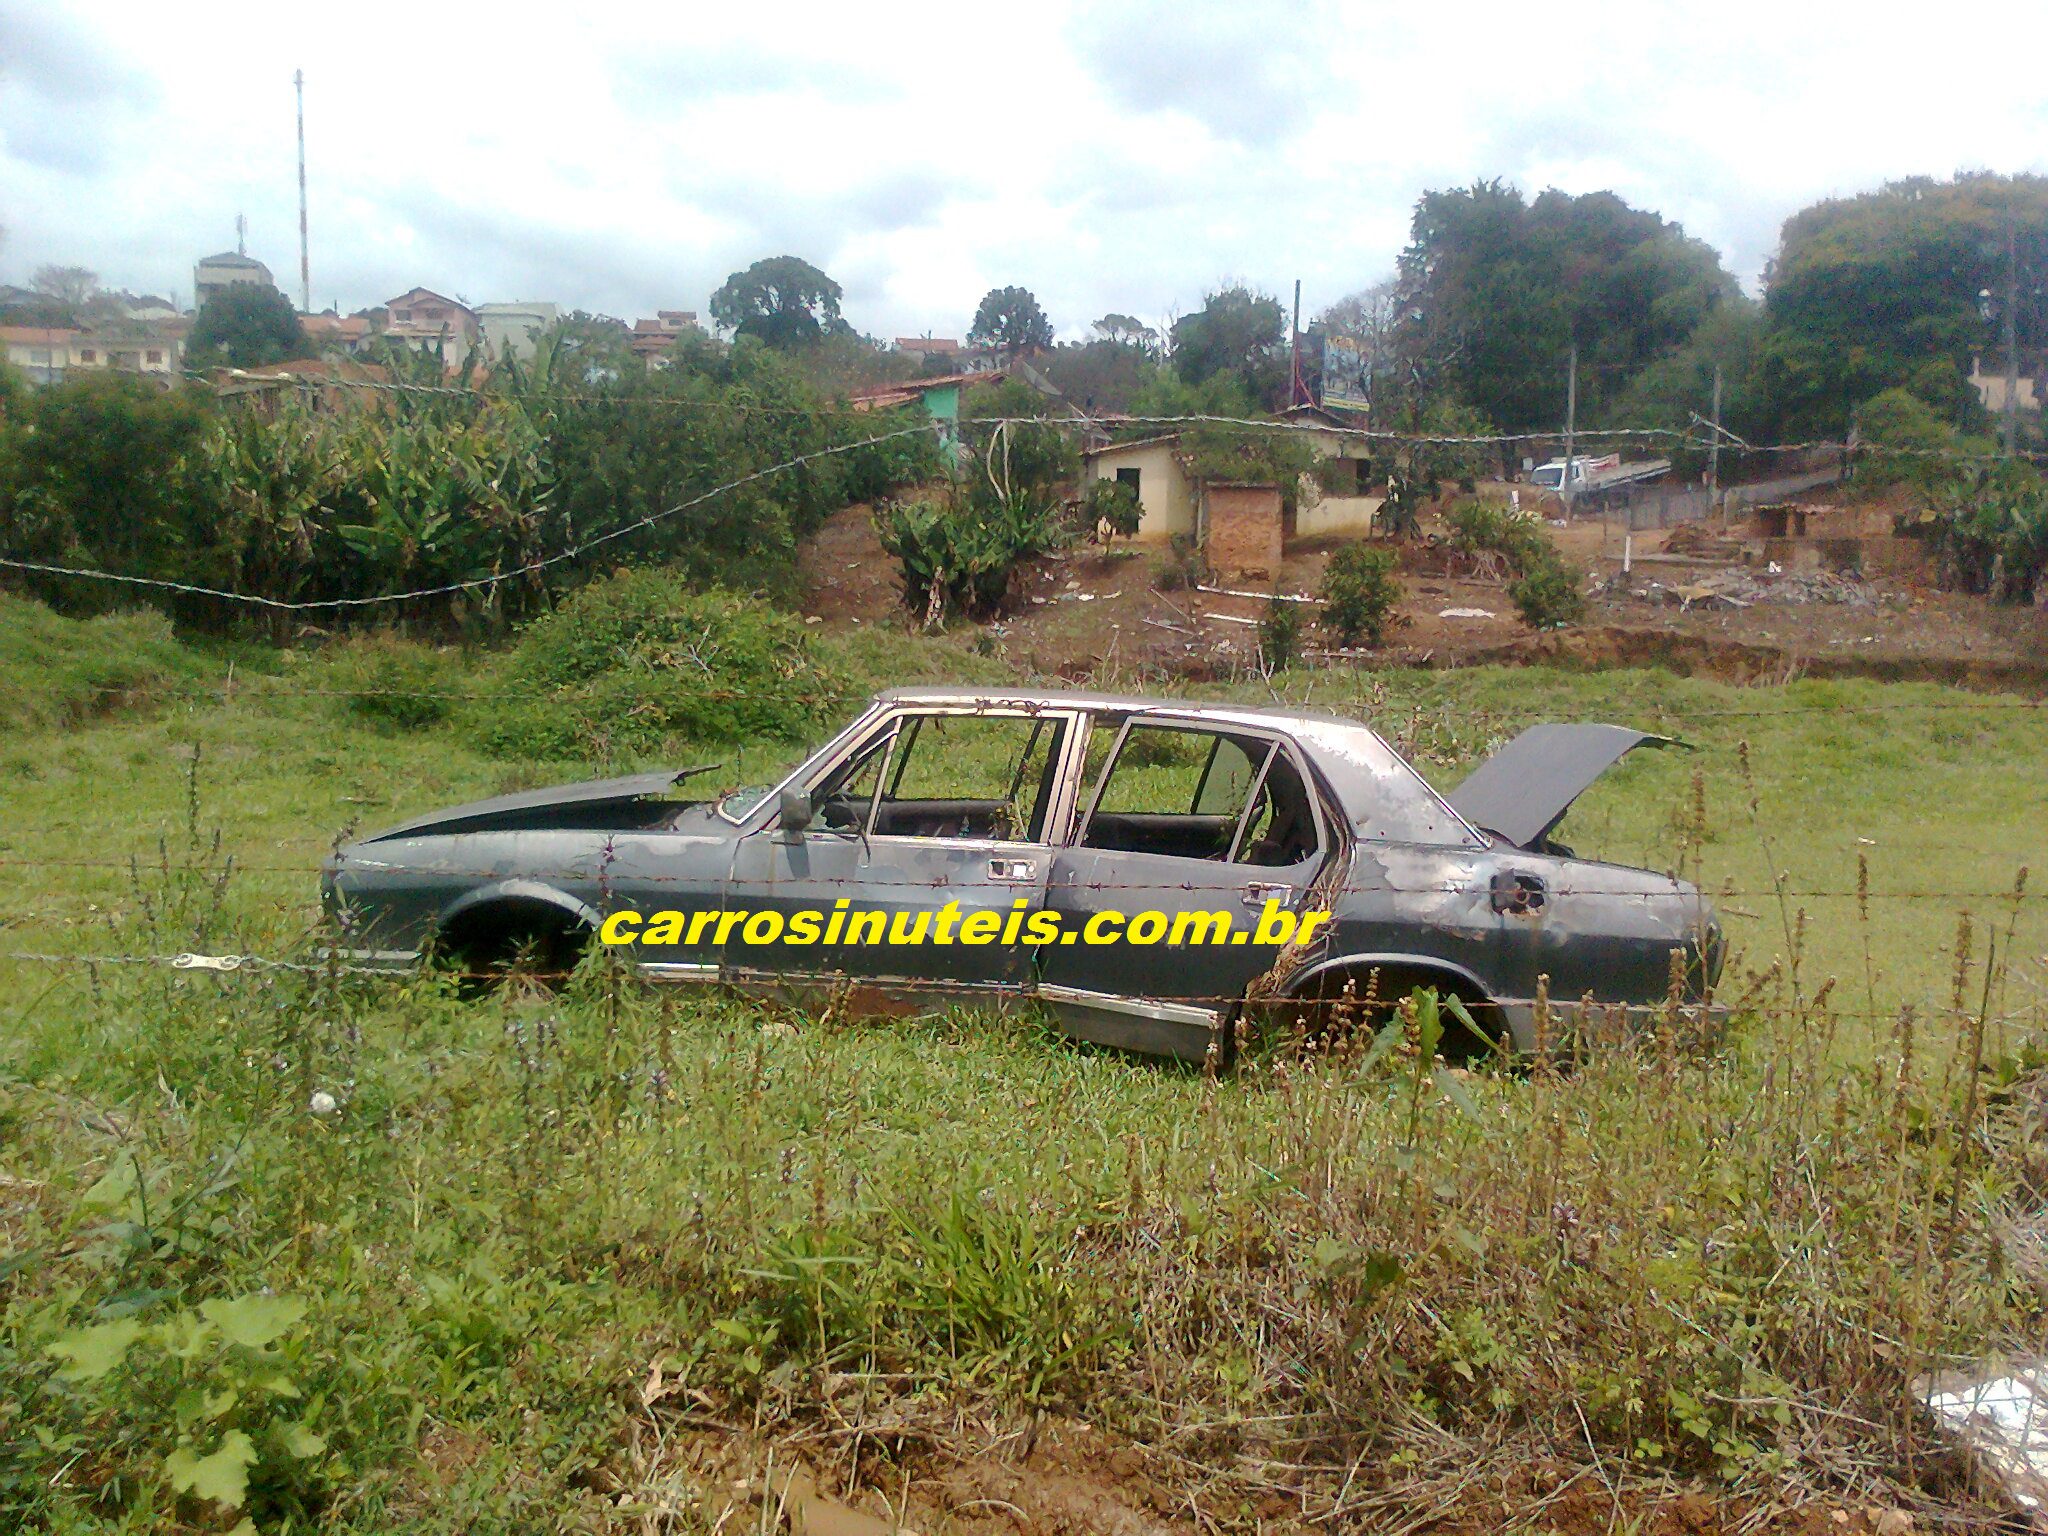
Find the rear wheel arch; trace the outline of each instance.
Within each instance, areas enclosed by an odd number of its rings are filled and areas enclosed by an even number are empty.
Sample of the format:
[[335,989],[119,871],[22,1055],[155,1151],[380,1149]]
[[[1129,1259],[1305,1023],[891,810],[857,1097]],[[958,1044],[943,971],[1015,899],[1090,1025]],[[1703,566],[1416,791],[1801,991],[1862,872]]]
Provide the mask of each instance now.
[[1448,1057],[1467,1059],[1494,1051],[1511,1031],[1507,1016],[1481,979],[1461,966],[1430,956],[1386,954],[1336,957],[1293,979],[1286,996],[1276,1001],[1275,1013],[1285,1018],[1291,1007],[1297,1027],[1313,1031],[1334,1028],[1338,1006],[1370,1007],[1375,1017],[1355,1021],[1354,1026],[1379,1027],[1391,1010],[1419,988],[1435,990],[1440,998],[1457,997],[1478,1027],[1477,1036],[1446,1013],[1442,1051]]

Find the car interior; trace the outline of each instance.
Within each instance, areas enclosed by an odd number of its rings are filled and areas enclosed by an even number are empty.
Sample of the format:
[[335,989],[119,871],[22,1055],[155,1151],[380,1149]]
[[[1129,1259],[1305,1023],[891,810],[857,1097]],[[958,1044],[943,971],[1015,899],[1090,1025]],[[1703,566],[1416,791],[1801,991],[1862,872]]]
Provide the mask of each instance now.
[[1290,755],[1267,738],[1146,723],[1132,724],[1101,782],[1080,841],[1084,847],[1268,867],[1289,867],[1312,855],[1320,845],[1309,791]]
[[1042,841],[1068,722],[1064,717],[982,714],[907,716],[846,764],[813,795],[814,816],[825,829],[870,835],[994,841]]
[[[1092,803],[1079,843],[1090,848],[1269,867],[1289,867],[1316,853],[1320,843],[1310,792],[1291,755],[1268,737],[1137,721],[1124,733],[1121,719],[1098,718],[1090,739],[1081,809]],[[1065,718],[982,714],[907,715],[845,763],[813,792],[813,815],[820,828],[848,834],[995,841],[1042,842],[1069,723]]]

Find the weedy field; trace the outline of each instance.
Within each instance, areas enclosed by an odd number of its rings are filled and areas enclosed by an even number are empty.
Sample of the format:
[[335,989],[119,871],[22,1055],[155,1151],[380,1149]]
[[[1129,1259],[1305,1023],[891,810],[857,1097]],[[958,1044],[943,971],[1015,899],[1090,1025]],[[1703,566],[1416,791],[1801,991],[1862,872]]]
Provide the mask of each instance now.
[[[1356,711],[1445,781],[1526,722],[1591,717],[1670,731],[1696,750],[1640,754],[1580,803],[1565,831],[1579,851],[1683,871],[1716,893],[1737,949],[1723,992],[1745,1004],[1731,1040],[1709,1051],[1676,1026],[1587,1059],[1431,1072],[1428,1001],[1381,1036],[1266,1052],[1221,1079],[1072,1046],[1032,1019],[965,1013],[876,1023],[640,989],[600,961],[553,997],[518,987],[472,1001],[438,978],[363,981],[317,963],[313,868],[337,834],[478,794],[647,761],[722,761],[721,779],[758,781],[798,752],[781,717],[717,723],[720,740],[585,737],[559,762],[505,753],[502,736],[541,685],[510,662],[381,640],[306,653],[191,651],[146,617],[70,622],[9,602],[0,617],[0,1243],[0,1524],[52,1531],[746,1531],[801,1509],[815,1531],[864,1511],[926,1532],[1882,1528],[1996,1518],[1999,1500],[1914,1406],[1915,1380],[2037,1341],[2048,1305],[2047,909],[2024,872],[2048,867],[2048,714],[2026,701],[1919,686],[1839,683],[1739,689],[1642,672],[1291,673],[1202,691]],[[859,647],[783,638],[808,708],[889,680],[1003,677],[1003,662],[945,642],[872,637]],[[154,961],[187,950],[304,963],[194,972]]]

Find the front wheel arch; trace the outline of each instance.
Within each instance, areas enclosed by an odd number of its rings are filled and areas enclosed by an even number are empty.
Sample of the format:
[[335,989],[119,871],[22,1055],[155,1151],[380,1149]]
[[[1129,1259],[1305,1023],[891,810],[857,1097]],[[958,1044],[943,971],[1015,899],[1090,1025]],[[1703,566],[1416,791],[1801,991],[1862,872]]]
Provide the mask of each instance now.
[[574,901],[544,888],[526,889],[510,886],[494,891],[476,893],[449,911],[437,926],[432,949],[438,958],[457,969],[465,986],[477,990],[488,989],[498,979],[521,973],[547,984],[559,984],[573,969],[598,932],[596,914]]

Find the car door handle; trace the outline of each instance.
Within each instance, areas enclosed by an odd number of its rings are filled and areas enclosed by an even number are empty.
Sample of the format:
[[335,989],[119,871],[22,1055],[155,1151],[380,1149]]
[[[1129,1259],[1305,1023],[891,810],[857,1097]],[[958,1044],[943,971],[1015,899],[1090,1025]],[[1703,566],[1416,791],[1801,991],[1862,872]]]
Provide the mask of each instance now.
[[1028,883],[1036,878],[1036,865],[1033,859],[994,857],[989,860],[989,875],[992,880],[1007,883]]
[[1268,900],[1275,900],[1283,907],[1291,907],[1295,894],[1293,888],[1285,883],[1253,881],[1243,887],[1240,898],[1243,905],[1253,908],[1262,908]]

